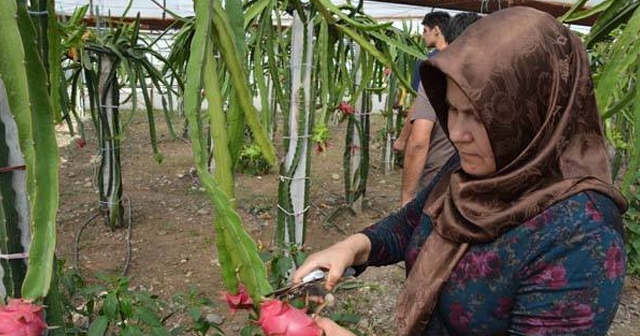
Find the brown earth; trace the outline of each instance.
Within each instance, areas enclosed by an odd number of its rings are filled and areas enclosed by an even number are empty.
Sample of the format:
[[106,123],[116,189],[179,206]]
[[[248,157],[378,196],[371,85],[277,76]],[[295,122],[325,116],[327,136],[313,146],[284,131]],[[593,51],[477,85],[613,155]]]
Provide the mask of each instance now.
[[[165,160],[159,165],[153,159],[145,118],[140,115],[132,124],[122,141],[122,170],[126,199],[131,202],[132,235],[131,244],[132,255],[127,274],[133,288],[147,290],[167,299],[177,292],[186,292],[191,285],[208,298],[217,299],[223,286],[219,277],[212,223],[212,207],[192,171],[193,159],[190,144],[183,139],[171,139],[164,124],[158,122],[159,146]],[[342,160],[344,125],[333,125],[331,145],[325,153],[313,154],[311,176],[309,221],[307,225],[307,248],[311,251],[321,249],[374,222],[399,206],[400,169],[389,175],[382,175],[380,168],[380,142],[372,144],[371,169],[363,211],[355,217],[343,214],[332,224],[323,224],[328,215],[343,203]],[[74,248],[78,229],[97,213],[98,199],[93,179],[98,154],[91,126],[87,125],[89,135],[86,147],[80,148],[61,127],[60,205],[58,216],[58,255],[66,259],[69,267],[74,264]],[[356,327],[364,335],[393,335],[395,301],[404,277],[404,270],[398,265],[383,268],[369,269],[361,278],[369,285],[337,296],[340,304],[336,311],[355,313],[361,318]],[[238,209],[246,229],[256,239],[268,247],[273,237],[278,179],[272,168],[272,173],[264,176],[237,175],[236,186]],[[80,269],[85,277],[89,278],[96,273],[120,273],[126,259],[127,230],[109,231],[99,218],[86,225],[78,244]],[[640,335],[640,279],[628,278],[623,299],[610,335]],[[223,327],[228,335],[235,335],[246,322],[244,316],[231,317],[222,303],[210,312],[212,316],[224,319]],[[379,116],[374,116],[372,134],[376,134],[382,123]]]

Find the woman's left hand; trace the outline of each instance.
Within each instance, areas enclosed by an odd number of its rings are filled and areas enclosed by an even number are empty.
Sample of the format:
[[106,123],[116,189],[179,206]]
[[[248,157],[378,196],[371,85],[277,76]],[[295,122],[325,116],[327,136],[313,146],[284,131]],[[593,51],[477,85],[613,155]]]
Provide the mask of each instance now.
[[319,317],[315,319],[317,324],[324,332],[324,336],[355,336],[355,334],[340,326],[329,318]]

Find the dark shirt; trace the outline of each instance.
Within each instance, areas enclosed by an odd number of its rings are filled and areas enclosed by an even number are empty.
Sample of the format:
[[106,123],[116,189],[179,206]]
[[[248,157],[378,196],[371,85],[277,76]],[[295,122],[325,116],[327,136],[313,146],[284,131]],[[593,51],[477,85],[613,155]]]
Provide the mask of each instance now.
[[[421,60],[417,60],[414,67],[412,75],[412,80],[411,85],[413,89],[417,91],[420,81],[420,75],[419,71],[421,63],[425,60],[422,59]],[[438,53],[438,50],[434,48],[434,49],[430,51],[427,55],[427,59],[428,59],[434,56]]]
[[[619,232],[615,229],[621,220],[617,207],[609,198],[592,191],[579,193],[555,204],[533,218],[512,229],[490,243],[473,245],[461,260],[446,283],[424,335],[605,335],[613,319],[619,302],[626,269],[626,258],[623,241]],[[379,266],[404,261],[408,273],[412,269],[420,248],[432,230],[431,219],[421,211],[433,183],[404,208],[363,231],[372,242],[368,265]],[[451,161],[442,169],[453,169]]]

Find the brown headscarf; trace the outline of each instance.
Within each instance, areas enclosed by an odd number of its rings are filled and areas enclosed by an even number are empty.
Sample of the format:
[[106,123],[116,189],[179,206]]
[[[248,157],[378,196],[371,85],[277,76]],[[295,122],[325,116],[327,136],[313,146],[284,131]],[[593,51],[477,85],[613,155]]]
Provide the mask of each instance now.
[[475,178],[457,170],[442,178],[426,202],[424,210],[432,219],[433,231],[423,245],[399,298],[397,313],[399,324],[398,335],[420,335],[428,323],[442,287],[471,244],[490,242],[509,230],[532,218],[553,204],[585,190],[594,190],[611,198],[623,213],[626,208],[626,200],[612,185],[608,158],[600,119],[596,104],[586,51],[579,38],[548,14],[527,7],[515,7],[489,15],[471,26],[449,47],[422,65],[421,74],[423,85],[443,127],[447,131],[446,76],[454,81],[470,99],[487,131],[496,161],[497,172],[485,178]]

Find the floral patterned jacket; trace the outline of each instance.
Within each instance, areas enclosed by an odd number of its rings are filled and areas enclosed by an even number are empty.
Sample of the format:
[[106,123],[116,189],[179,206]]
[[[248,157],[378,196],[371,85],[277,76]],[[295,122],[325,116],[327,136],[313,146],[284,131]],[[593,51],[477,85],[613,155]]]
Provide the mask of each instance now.
[[[618,209],[610,199],[598,193],[589,191],[577,194],[556,204],[490,243],[472,246],[459,263],[445,286],[424,335],[606,335],[618,307],[625,274],[626,259],[621,231],[622,224]],[[431,187],[427,186],[415,200],[396,213],[362,231],[371,240],[372,248],[367,266],[382,266],[404,261],[408,273],[414,263],[420,247],[431,232],[431,219],[421,211]]]

